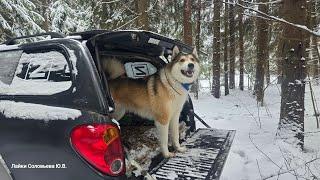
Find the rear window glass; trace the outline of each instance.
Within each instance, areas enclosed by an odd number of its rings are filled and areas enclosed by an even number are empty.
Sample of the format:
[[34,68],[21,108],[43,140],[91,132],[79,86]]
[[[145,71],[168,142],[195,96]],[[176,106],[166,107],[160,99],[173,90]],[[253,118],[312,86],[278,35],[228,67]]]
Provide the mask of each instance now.
[[0,52],[0,84],[1,82],[7,85],[11,84],[12,81],[15,74],[16,68],[18,65],[21,55],[22,55],[22,51],[10,51],[6,52]]
[[13,95],[50,95],[65,91],[69,89],[72,85],[71,76],[70,70],[66,59],[64,55],[57,51],[52,51],[37,53],[27,53],[20,51],[8,51],[6,52],[0,52],[0,94]]

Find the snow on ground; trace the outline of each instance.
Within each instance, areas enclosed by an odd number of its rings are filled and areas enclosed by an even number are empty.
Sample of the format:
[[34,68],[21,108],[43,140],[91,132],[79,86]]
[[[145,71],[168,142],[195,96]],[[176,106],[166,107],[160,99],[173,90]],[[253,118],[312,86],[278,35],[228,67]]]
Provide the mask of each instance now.
[[[219,100],[211,96],[208,90],[202,91],[199,96],[199,100],[193,100],[195,108],[195,112],[214,128],[223,129],[232,129],[236,130],[236,135],[228,158],[220,180],[241,180],[274,179],[287,180],[296,179],[320,179],[320,158],[320,140],[320,129],[316,129],[316,122],[313,111],[309,88],[306,85],[306,96],[305,101],[306,105],[305,120],[305,132],[309,132],[305,134],[305,151],[303,152],[291,145],[285,143],[280,139],[276,137],[277,128],[280,114],[280,86],[274,84],[267,88],[265,95],[265,106],[259,108],[251,91],[231,90],[229,96],[222,96]],[[320,89],[318,85],[313,88],[316,92],[315,94],[318,104],[320,101]],[[199,122],[197,122],[197,127],[205,127]]]

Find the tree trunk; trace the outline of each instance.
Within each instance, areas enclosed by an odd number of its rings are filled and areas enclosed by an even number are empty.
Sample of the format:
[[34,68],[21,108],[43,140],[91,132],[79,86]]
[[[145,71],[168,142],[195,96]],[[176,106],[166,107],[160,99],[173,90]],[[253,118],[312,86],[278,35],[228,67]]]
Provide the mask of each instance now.
[[213,77],[212,84],[212,95],[216,98],[220,98],[220,38],[220,12],[221,4],[220,0],[214,0],[214,8],[213,27],[214,31],[213,46],[214,46],[212,64]]
[[[312,36],[312,43],[311,47],[312,51],[312,68],[313,70],[312,75],[314,79],[316,79],[317,84],[319,84],[319,68],[320,53],[318,47],[317,39],[319,39],[315,36]],[[311,3],[310,16],[310,28],[313,29],[317,28],[317,24],[318,24],[317,20],[316,7],[316,1],[311,1],[308,3]]]
[[[228,95],[229,93],[229,82],[228,80],[229,68],[228,51],[229,53],[228,46],[229,39],[228,36],[229,32],[228,28],[229,12],[229,6],[226,2],[224,5],[225,6],[224,21],[224,36],[223,40],[224,48],[224,79],[225,95]],[[226,0],[227,2],[229,1],[227,0]]]
[[[244,33],[243,16],[243,8],[239,8],[239,12],[238,10],[239,16],[239,62],[240,68],[239,66],[240,73],[239,82],[239,86],[240,90],[244,90]],[[239,0],[239,4],[243,4],[243,0]]]
[[[282,24],[277,23],[276,26],[279,32],[277,35],[277,41],[276,56],[277,74],[277,84],[282,84],[283,77],[282,72],[282,60],[284,59],[283,54],[283,39],[282,35],[283,33]],[[281,4],[279,4],[279,8],[277,9],[275,14],[279,15],[277,16],[279,17],[283,17],[282,8],[283,5]]]
[[49,0],[41,0],[41,14],[44,19],[44,21],[42,25],[42,27],[47,33],[49,30],[49,8],[48,10],[49,4]]
[[315,50],[314,50],[316,54],[314,58],[313,67],[313,78],[316,79],[316,84],[319,85],[320,83],[320,79],[318,78],[320,78],[319,74],[320,62],[319,63],[320,59],[320,51],[318,47],[317,38],[318,37],[313,36],[312,39],[312,44]]
[[[312,6],[313,2],[311,1],[307,1],[306,4],[306,27],[310,29],[314,28],[313,27],[312,22]],[[305,40],[305,57],[307,62],[310,62],[312,60],[311,57],[312,50],[311,41],[311,35],[307,34],[307,36]],[[311,73],[313,69],[313,67],[312,65],[307,67],[306,72]],[[310,63],[313,64],[313,62]]]
[[[268,49],[267,51],[268,45],[268,25],[266,20],[259,18],[257,20],[257,61],[256,66],[255,93],[257,97],[257,102],[261,105],[263,105],[264,91],[264,82],[265,68],[266,62],[268,58]],[[258,8],[261,12],[267,13],[267,5],[260,4]],[[263,3],[269,1],[267,0],[262,0],[261,2]]]
[[183,19],[183,37],[184,43],[185,43],[192,46],[193,45],[192,32],[191,14],[191,0],[184,0],[184,4]]
[[137,26],[139,29],[146,30],[150,30],[149,19],[148,14],[149,0],[136,0],[135,4],[136,6],[137,11],[135,12],[138,12],[139,16],[137,19]]
[[265,66],[266,74],[265,72],[266,80],[266,84],[269,85],[270,83],[270,65],[269,60],[268,58],[265,64],[266,68]]
[[[277,72],[277,84],[282,84],[283,79],[282,66],[283,65],[282,60],[284,59],[283,54],[283,38],[281,36],[283,35],[279,35],[280,37],[278,41],[276,54]],[[281,34],[283,33],[281,32],[280,32]]]
[[[183,18],[183,39],[184,43],[185,43],[191,46],[193,45],[192,30],[191,13],[191,0],[184,0]],[[193,84],[191,88],[191,92],[195,94],[196,94],[196,84]]]
[[109,18],[108,13],[105,12],[108,12],[110,7],[109,6],[108,4],[103,4],[108,0],[103,0],[101,1],[97,1],[96,3],[92,3],[92,7],[94,11],[93,14],[93,24],[91,25],[95,26],[95,28],[99,29],[103,29],[107,30],[110,29],[110,25],[107,22],[107,21]]
[[[230,42],[230,54],[229,52],[230,68],[229,74],[230,82],[229,87],[230,89],[234,89],[235,87],[235,54],[236,56],[235,50],[236,52],[235,45],[235,9],[235,5],[231,4],[228,6],[230,7],[229,14],[229,24]],[[230,0],[231,3],[234,3],[235,0]]]
[[[266,50],[267,52],[266,51],[267,56],[265,68],[266,72],[266,84],[269,85],[270,83],[270,63],[269,52],[271,48],[269,45]],[[271,41],[273,26],[272,22],[269,22],[272,24],[269,24],[268,29],[268,45],[270,41],[271,43]],[[267,7],[268,9],[270,8],[268,7]]]
[[[201,10],[202,6],[201,4],[201,0],[198,0],[197,11],[198,11],[197,14],[197,19],[196,36],[196,48],[199,52],[200,50],[200,42],[201,26]],[[195,99],[198,99],[199,85],[199,80],[198,78],[193,86],[194,95]]]
[[[286,24],[283,24],[283,33],[282,35],[284,39],[283,49],[283,53],[285,56],[283,68],[283,80],[281,88],[281,107],[279,127],[278,135],[279,137],[299,145],[303,150],[304,142],[304,108],[305,80],[306,75],[305,60],[305,40],[307,36],[303,31]],[[285,20],[296,24],[305,25],[306,21],[306,0],[283,0],[283,14]]]

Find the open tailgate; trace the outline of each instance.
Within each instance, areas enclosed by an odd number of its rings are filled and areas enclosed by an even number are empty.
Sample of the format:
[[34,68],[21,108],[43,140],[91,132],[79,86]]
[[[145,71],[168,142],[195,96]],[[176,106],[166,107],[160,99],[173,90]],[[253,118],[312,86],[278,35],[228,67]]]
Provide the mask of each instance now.
[[187,179],[191,180],[196,179],[204,179],[206,180],[219,179],[223,169],[226,160],[229,153],[230,148],[235,135],[235,130],[205,129],[198,129],[194,134],[183,143],[188,149],[186,153],[179,153],[174,157],[169,159],[165,159],[149,173],[158,180],[173,179]]

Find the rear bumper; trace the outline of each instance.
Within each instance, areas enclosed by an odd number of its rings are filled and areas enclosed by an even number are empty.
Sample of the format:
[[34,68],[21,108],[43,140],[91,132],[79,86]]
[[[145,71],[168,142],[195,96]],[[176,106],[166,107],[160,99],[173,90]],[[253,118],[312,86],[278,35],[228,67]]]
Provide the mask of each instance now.
[[186,153],[178,153],[176,157],[168,159],[164,159],[159,165],[152,170],[150,174],[151,174],[159,180],[166,179],[202,179],[206,180],[219,179],[223,169],[226,160],[229,153],[230,148],[235,135],[235,130],[202,129],[198,129],[192,136],[183,143],[188,149]]

